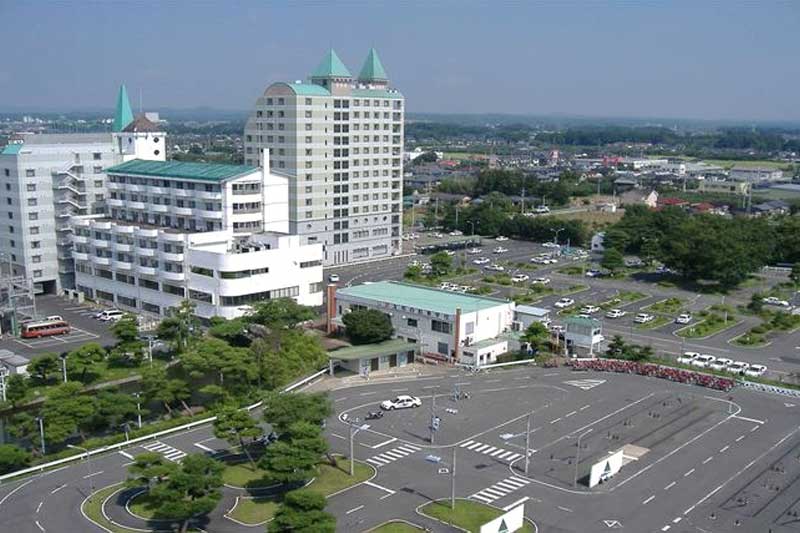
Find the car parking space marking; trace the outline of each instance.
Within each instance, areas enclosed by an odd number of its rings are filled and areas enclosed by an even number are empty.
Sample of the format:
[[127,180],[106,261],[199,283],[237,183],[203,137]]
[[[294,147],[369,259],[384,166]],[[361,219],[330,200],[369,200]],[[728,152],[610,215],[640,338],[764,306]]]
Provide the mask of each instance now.
[[520,478],[511,476],[473,494],[469,497],[486,503],[491,503],[529,484],[530,480]]
[[489,456],[493,458],[509,462],[511,462],[523,456],[521,454],[498,447],[491,446],[477,441],[470,440],[461,444],[460,447]]
[[733,418],[740,420],[741,420],[754,423],[761,425],[765,423],[765,421],[751,418],[744,417],[736,415]]
[[655,495],[651,495],[651,496],[647,498],[647,499],[642,502],[642,505],[646,505],[647,504],[654,499],[655,499]]
[[677,484],[677,482],[675,481],[672,482],[663,488],[665,489],[663,490],[668,490]]
[[713,460],[713,456],[710,456],[706,458],[702,463],[704,465]]
[[719,450],[719,453],[723,453],[728,450],[730,446],[728,445],[725,446]]
[[142,446],[147,451],[161,454],[168,460],[174,462],[179,462],[188,454],[171,446],[158,441],[153,442]]
[[688,477],[690,475],[696,471],[694,470],[696,469],[692,468],[684,474],[684,477]]
[[754,426],[750,431],[751,433],[759,429],[760,426]]
[[361,505],[346,511],[345,515],[346,514],[348,515],[361,509],[364,508],[364,505]]
[[378,467],[384,466],[390,463],[404,458],[409,455],[421,450],[422,448],[409,444],[403,444],[405,445],[398,446],[392,449],[381,453],[367,459],[366,461]]

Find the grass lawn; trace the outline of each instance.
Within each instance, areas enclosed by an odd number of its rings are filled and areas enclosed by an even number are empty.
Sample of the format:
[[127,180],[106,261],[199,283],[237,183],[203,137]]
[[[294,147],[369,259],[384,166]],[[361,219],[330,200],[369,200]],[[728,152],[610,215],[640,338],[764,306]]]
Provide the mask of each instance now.
[[703,161],[711,165],[717,165],[729,169],[734,167],[747,168],[760,168],[783,169],[791,169],[791,163],[781,161],[767,160],[741,160],[709,159]]
[[[451,509],[449,500],[430,502],[420,509],[423,514],[462,528],[474,533],[478,533],[482,525],[501,515],[505,512],[478,502],[466,500],[456,500],[454,509]],[[527,521],[523,528],[519,530],[525,533],[533,533],[534,529]]]
[[706,337],[715,334],[732,327],[740,322],[735,317],[729,315],[727,322],[719,314],[704,312],[700,314],[704,319],[697,323],[687,326],[676,331],[675,334],[684,338],[697,338]]
[[751,331],[746,333],[735,338],[732,342],[737,345],[745,347],[754,348],[763,347],[769,343],[764,335],[756,334]]
[[558,269],[557,268],[557,272],[562,274],[569,275],[574,275],[583,276],[585,268],[580,266],[572,265]]
[[112,533],[138,533],[134,530],[115,525],[107,520],[102,513],[102,507],[105,500],[119,491],[124,489],[123,484],[115,484],[98,490],[92,494],[91,500],[85,501],[82,505],[82,509],[91,520],[103,528]]
[[556,211],[550,215],[556,218],[566,220],[579,220],[593,227],[598,228],[618,222],[625,213],[620,210],[614,213],[591,210],[588,211],[584,211],[565,213],[559,213]]
[[649,322],[642,324],[637,324],[635,329],[644,330],[649,330],[657,328],[665,325],[671,322],[672,320],[671,318],[664,316],[657,316]]
[[246,524],[254,526],[265,522],[272,519],[279,505],[279,500],[274,498],[240,498],[232,511],[227,516]]
[[356,484],[367,480],[373,475],[374,469],[367,464],[356,461],[354,477],[349,475],[349,461],[343,458],[337,458],[337,464],[335,467],[325,463],[319,464],[319,474],[307,488],[327,496]]
[[141,492],[131,500],[130,500],[128,505],[131,513],[142,518],[150,519],[154,518],[155,510],[153,506],[155,502],[147,492]]
[[249,487],[253,484],[266,486],[270,484],[266,482],[258,483],[267,475],[264,471],[256,467],[254,468],[248,460],[237,464],[227,465],[222,475],[224,483],[235,487]]
[[584,291],[590,288],[588,285],[582,284],[575,284],[577,285],[572,285],[562,290],[557,291],[560,295],[564,296]]
[[370,530],[370,533],[413,533],[425,530],[414,526],[406,522],[398,521],[390,521],[374,529]]
[[641,292],[633,291],[621,291],[616,298],[624,302],[632,302],[640,300],[648,297],[648,295]]
[[678,313],[682,308],[685,302],[679,298],[668,298],[668,299],[654,303],[642,309],[644,310],[673,315]]

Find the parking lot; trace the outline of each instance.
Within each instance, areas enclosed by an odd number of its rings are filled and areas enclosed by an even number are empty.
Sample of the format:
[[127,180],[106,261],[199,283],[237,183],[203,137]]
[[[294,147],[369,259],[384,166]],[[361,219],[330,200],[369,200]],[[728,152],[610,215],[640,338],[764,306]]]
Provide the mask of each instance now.
[[98,308],[88,303],[82,304],[52,295],[36,297],[36,306],[39,316],[48,316],[57,315],[63,317],[71,326],[70,333],[63,335],[29,339],[6,337],[0,340],[0,347],[30,358],[49,352],[60,353],[72,350],[88,342],[97,342],[103,345],[107,345],[115,342],[110,330],[110,324],[96,320],[92,317],[98,312]]
[[[387,518],[413,517],[413,509],[430,499],[449,497],[454,449],[456,464],[456,496],[502,507],[524,500],[527,514],[542,531],[605,531],[608,522],[630,531],[698,531],[694,525],[707,522],[705,531],[792,531],[786,510],[797,505],[798,428],[796,421],[798,407],[775,398],[739,390],[728,393],[641,376],[573,371],[563,369],[531,369],[473,374],[457,373],[400,383],[367,384],[333,393],[336,415],[329,421],[327,432],[334,449],[348,454],[348,421],[362,428],[354,436],[356,458],[374,466],[379,474],[369,485],[331,499],[330,506],[341,519],[340,527],[361,530]],[[592,465],[623,448],[623,468],[606,482],[589,489],[586,478]],[[423,401],[421,407],[388,412],[380,419],[365,421],[366,413],[377,410],[381,401],[399,394],[416,395]],[[525,441],[530,413],[530,465],[525,475]],[[431,444],[431,416],[440,417],[439,427]],[[455,399],[458,392],[469,392],[469,399]]]

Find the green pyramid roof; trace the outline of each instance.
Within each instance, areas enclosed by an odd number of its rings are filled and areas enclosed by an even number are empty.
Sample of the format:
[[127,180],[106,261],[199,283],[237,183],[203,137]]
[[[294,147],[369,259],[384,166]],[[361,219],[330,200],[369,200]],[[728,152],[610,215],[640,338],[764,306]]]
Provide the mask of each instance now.
[[364,81],[369,81],[378,80],[383,81],[388,79],[387,75],[375,49],[371,48],[359,74],[358,79]]
[[340,59],[334,50],[330,49],[319,65],[312,74],[311,78],[349,77],[353,77],[350,72]]
[[134,120],[134,119],[127,92],[125,85],[124,84],[120,86],[118,95],[112,129],[113,132],[120,132]]

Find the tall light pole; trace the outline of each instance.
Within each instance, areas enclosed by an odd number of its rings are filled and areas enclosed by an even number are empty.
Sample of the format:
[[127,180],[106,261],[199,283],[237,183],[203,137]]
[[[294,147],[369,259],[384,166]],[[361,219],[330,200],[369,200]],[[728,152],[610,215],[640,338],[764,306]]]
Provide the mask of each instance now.
[[436,418],[435,411],[435,401],[436,395],[432,395],[431,403],[430,430],[430,443],[434,445],[435,437],[435,432],[438,427],[438,423],[435,422]]
[[346,422],[349,426],[349,443],[350,465],[350,476],[354,476],[354,436],[361,430],[365,430],[369,428],[368,424],[359,425],[359,419],[355,418],[352,422],[348,420]]
[[526,428],[525,451],[525,461],[524,472],[527,477],[529,472],[530,454],[530,440],[532,420],[535,413],[535,411],[531,411],[527,417]]
[[553,240],[554,244],[558,244],[558,234],[566,228],[564,227],[559,228],[550,230],[554,232],[554,238]]
[[79,450],[84,452],[86,457],[88,474],[87,478],[89,481],[89,486],[90,490],[89,492],[88,499],[91,499],[92,494],[94,491],[93,477],[93,473],[91,465],[91,456],[88,449],[80,446],[68,444],[67,447],[73,449]]
[[451,479],[451,509],[455,509],[455,485],[456,463],[456,455],[457,447],[453,445],[452,452]]
[[67,354],[65,353],[60,355],[60,357],[62,365],[62,370],[63,382],[66,383],[68,379],[67,374]]
[[574,472],[573,487],[576,488],[577,486],[578,473],[578,469],[580,457],[581,443],[581,439],[585,436],[593,431],[591,428],[586,431],[577,437],[577,446],[575,467]]
[[41,417],[37,417],[36,419],[38,423],[40,435],[40,439],[42,455],[44,456],[46,454],[45,441],[43,418]]
[[137,412],[137,424],[139,429],[143,428],[142,427],[141,403],[141,402],[140,398],[141,392],[137,392],[133,394],[136,398]]

